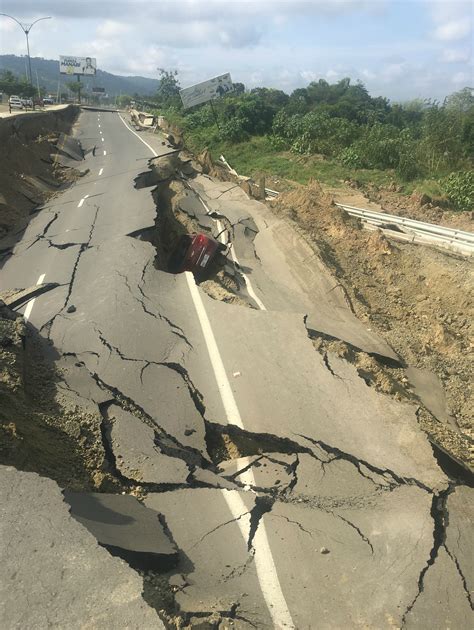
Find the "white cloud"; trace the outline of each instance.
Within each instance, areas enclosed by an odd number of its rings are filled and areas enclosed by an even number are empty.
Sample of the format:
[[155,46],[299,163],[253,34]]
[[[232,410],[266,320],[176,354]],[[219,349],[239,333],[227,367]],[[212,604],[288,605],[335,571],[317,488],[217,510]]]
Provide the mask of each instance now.
[[96,31],[98,36],[105,38],[111,37],[115,37],[124,34],[130,30],[130,25],[122,23],[112,20],[106,20],[104,23],[97,27]]
[[458,72],[453,76],[452,81],[455,84],[462,84],[466,85],[469,80],[469,76],[467,73],[463,72]]
[[435,38],[442,41],[455,41],[463,39],[471,33],[471,24],[470,20],[462,19],[458,19],[456,20],[451,20],[444,24],[437,27],[434,33]]
[[443,49],[441,60],[446,63],[469,63],[472,59],[472,55],[469,49]]

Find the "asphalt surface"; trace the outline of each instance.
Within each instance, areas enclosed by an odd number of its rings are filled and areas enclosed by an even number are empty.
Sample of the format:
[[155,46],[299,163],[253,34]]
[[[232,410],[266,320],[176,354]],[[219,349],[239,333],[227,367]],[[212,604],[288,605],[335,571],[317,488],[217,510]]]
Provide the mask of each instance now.
[[[190,616],[217,612],[232,619],[232,627],[295,628],[392,627],[469,628],[472,609],[467,593],[473,572],[464,558],[470,545],[465,503],[472,506],[472,490],[450,486],[417,422],[415,405],[397,402],[367,386],[354,367],[337,356],[318,354],[307,333],[311,331],[338,338],[369,352],[395,361],[393,350],[355,319],[335,281],[319,263],[310,270],[302,241],[235,186],[200,176],[188,182],[194,208],[206,206],[223,220],[233,241],[232,257],[240,262],[251,309],[214,300],[197,286],[191,274],[171,275],[154,268],[154,245],[136,236],[154,226],[157,210],[149,188],[135,189],[133,180],[147,169],[150,156],[170,151],[158,135],[134,132],[118,113],[82,112],[75,134],[87,152],[81,167],[91,170],[35,216],[0,273],[0,290],[54,281],[61,285],[25,306],[30,324],[51,340],[52,351],[63,376],[62,391],[71,402],[103,413],[116,466],[125,478],[140,481],[146,490],[145,505],[159,514],[179,553],[170,578],[180,610]],[[210,451],[222,432],[232,457]]]

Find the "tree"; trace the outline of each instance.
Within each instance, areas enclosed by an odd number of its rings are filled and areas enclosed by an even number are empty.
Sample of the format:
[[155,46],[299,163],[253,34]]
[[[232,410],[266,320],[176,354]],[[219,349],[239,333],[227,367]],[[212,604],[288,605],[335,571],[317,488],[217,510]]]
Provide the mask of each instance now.
[[160,75],[160,83],[157,92],[157,100],[162,107],[174,107],[181,108],[181,102],[179,93],[180,87],[179,80],[177,79],[178,71],[176,70],[168,70],[161,68],[157,68]]
[[446,108],[449,110],[466,113],[474,107],[474,89],[466,87],[461,90],[450,95],[446,98],[445,103]]

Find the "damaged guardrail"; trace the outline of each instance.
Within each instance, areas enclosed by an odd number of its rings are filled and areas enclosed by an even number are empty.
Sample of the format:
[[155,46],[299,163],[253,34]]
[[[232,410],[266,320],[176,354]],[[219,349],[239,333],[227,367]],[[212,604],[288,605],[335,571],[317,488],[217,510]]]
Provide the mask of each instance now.
[[342,209],[352,216],[358,217],[374,229],[381,228],[391,236],[407,242],[432,243],[456,250],[466,255],[471,255],[474,251],[474,234],[469,232],[445,227],[395,215],[388,214],[336,203],[335,205]]
[[[474,233],[456,229],[449,228],[404,217],[365,209],[338,203],[334,204],[351,215],[359,218],[366,224],[366,229],[381,229],[389,236],[399,241],[424,244],[434,244],[470,256],[474,251]],[[270,199],[278,197],[279,192],[265,187],[265,196]],[[221,163],[225,165],[232,174],[241,177],[228,163],[223,156],[219,156]],[[258,184],[253,184],[258,187]]]

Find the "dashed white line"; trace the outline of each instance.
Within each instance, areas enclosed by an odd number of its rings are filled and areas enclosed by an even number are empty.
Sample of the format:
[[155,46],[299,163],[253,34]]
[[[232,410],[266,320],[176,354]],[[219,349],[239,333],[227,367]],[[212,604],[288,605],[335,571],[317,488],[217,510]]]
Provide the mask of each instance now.
[[98,125],[99,129],[101,126],[99,123]]
[[85,200],[86,199],[90,196],[89,195],[85,195],[79,202],[77,207],[79,208],[82,207],[83,204]]
[[105,149],[103,153],[104,153],[104,156],[108,155],[107,154],[107,152]]
[[101,139],[103,143],[105,141],[103,137]]
[[100,175],[98,176],[102,175],[103,171],[103,169],[102,167],[99,171],[98,175]]
[[[29,301],[27,305],[24,314],[24,318],[27,322],[29,318],[36,298],[33,298],[33,299]],[[41,274],[36,284],[38,285],[42,284],[43,281],[45,277],[45,274]]]

